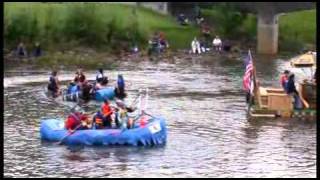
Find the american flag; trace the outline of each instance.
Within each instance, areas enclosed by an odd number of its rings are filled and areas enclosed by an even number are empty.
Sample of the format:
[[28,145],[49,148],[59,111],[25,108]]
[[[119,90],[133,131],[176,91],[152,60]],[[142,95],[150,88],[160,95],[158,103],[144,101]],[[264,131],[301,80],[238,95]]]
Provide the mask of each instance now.
[[253,67],[252,58],[250,50],[249,49],[247,57],[245,58],[245,62],[246,68],[245,73],[243,79],[243,88],[246,92],[250,92],[251,96],[253,93],[254,88],[253,73]]

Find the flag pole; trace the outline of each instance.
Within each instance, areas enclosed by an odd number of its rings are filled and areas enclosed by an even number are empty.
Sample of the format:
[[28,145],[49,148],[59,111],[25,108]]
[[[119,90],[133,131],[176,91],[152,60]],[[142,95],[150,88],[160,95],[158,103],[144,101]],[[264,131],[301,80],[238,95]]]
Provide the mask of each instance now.
[[249,55],[251,59],[252,63],[253,73],[252,71],[253,85],[253,97],[250,91],[249,103],[248,108],[248,112],[250,115],[250,110],[253,103],[252,103],[254,99],[258,99],[258,100],[260,104],[260,98],[258,97],[257,96],[258,85],[256,79],[256,70],[254,60],[251,54],[251,50],[249,48]]

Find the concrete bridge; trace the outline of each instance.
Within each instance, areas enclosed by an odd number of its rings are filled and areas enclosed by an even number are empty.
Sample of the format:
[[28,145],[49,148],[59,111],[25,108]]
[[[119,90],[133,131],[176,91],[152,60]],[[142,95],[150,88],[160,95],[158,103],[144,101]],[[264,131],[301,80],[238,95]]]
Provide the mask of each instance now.
[[[315,9],[316,3],[314,2],[233,2],[232,4],[239,8],[240,10],[257,14],[258,19],[257,28],[257,49],[258,53],[265,54],[276,54],[278,51],[278,33],[279,35],[278,19],[281,14],[288,12],[303,10],[311,9]],[[219,4],[219,2],[140,2],[136,4],[138,4],[155,10],[164,14],[169,14],[176,15],[180,13],[190,14],[194,14],[194,10],[196,6],[206,7]]]

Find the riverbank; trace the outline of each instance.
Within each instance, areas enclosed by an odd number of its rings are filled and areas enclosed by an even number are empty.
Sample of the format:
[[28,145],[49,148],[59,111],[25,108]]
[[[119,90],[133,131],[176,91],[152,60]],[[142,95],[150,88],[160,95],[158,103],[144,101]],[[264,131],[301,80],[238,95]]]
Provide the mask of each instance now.
[[225,58],[232,58],[237,59],[241,58],[245,50],[240,50],[240,49],[229,52],[225,52],[219,53],[212,51],[200,54],[190,54],[188,49],[182,50],[168,50],[158,56],[149,56],[146,51],[141,51],[135,54],[124,51],[118,54],[107,52],[99,52],[94,49],[86,48],[75,48],[68,50],[62,51],[48,52],[44,52],[44,55],[40,57],[28,57],[22,58],[18,57],[12,53],[8,53],[4,55],[4,67],[5,71],[10,71],[12,70],[17,71],[36,70],[51,71],[52,69],[61,70],[71,70],[76,69],[80,67],[87,70],[94,70],[101,68],[108,70],[116,69],[123,63],[128,62],[132,62],[139,63],[144,61],[173,63],[180,59],[184,59],[188,60],[197,59],[206,56],[210,57],[210,61],[214,61],[219,60]]
[[17,44],[22,41],[26,44],[27,49],[31,49],[35,42],[39,42],[45,49],[52,50],[59,50],[66,47],[74,48],[83,46],[96,49],[105,52],[116,52],[125,49],[131,49],[135,43],[140,49],[145,49],[148,45],[148,41],[153,34],[157,31],[163,31],[170,45],[170,49],[176,49],[187,48],[194,37],[200,33],[199,28],[192,26],[180,26],[174,17],[169,16],[158,13],[146,8],[121,4],[97,3],[10,3],[4,3],[4,37],[5,47],[8,49],[16,48]]

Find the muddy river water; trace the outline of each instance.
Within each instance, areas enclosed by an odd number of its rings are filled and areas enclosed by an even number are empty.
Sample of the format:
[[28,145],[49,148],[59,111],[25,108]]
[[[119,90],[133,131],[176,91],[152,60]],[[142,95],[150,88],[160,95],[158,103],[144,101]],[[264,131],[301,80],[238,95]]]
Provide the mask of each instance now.
[[[149,101],[147,110],[150,114],[162,116],[166,118],[168,133],[166,145],[159,147],[124,147],[120,146],[108,147],[69,147],[40,141],[39,129],[41,117],[64,117],[74,104],[48,98],[44,92],[48,78],[48,73],[5,73],[4,88],[4,177],[11,177],[316,177],[316,122],[307,122],[299,120],[269,119],[247,119],[245,97],[242,91],[242,78],[244,71],[243,61],[239,59],[227,59],[211,60],[209,56],[201,58],[187,59],[169,63],[142,62],[138,63],[126,62],[115,70],[105,71],[114,86],[118,72],[123,74],[127,84],[128,97],[126,101],[130,102],[137,96],[139,88],[149,88]],[[278,80],[279,74],[288,62],[284,60],[256,57],[257,75],[263,85],[279,87]],[[59,75],[60,80],[72,80],[75,71],[61,71]],[[86,71],[87,76],[90,80],[95,78],[95,71]],[[90,101],[89,107],[93,108],[99,104]]]

